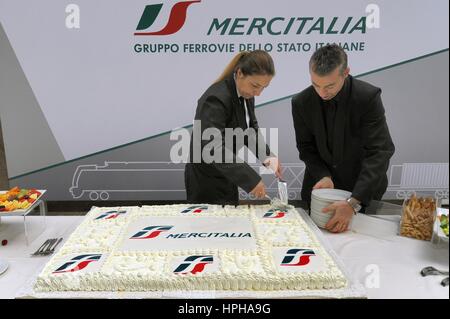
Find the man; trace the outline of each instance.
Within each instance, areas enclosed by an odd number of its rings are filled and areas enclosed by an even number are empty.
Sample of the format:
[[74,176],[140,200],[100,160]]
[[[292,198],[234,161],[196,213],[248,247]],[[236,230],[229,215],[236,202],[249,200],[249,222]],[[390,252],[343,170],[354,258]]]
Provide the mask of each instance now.
[[301,160],[305,162],[306,167],[301,195],[302,199],[310,203],[312,189],[331,188],[343,189],[352,192],[352,196],[346,200],[336,202],[325,208],[324,212],[335,213],[324,228],[332,232],[342,232],[347,230],[353,215],[362,208],[366,207],[372,199],[380,200],[386,190],[388,183],[386,173],[389,166],[389,161],[395,150],[385,118],[385,113],[381,98],[381,89],[352,77],[347,62],[347,56],[344,50],[334,43],[318,49],[311,57],[309,67],[312,85],[292,98],[292,110],[297,146]]

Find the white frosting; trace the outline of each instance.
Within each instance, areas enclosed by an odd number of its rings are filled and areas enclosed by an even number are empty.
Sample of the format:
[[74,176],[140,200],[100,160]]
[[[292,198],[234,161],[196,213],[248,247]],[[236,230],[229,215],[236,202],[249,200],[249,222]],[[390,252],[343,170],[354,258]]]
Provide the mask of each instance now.
[[[49,262],[39,276],[35,287],[36,291],[139,291],[172,290],[245,290],[332,289],[344,287],[347,281],[328,253],[324,250],[315,236],[292,206],[282,216],[267,205],[259,206],[175,205],[160,206],[93,208],[61,249]],[[55,271],[68,263],[67,269],[74,267],[73,258],[91,260],[80,270],[55,273]],[[140,233],[145,227],[173,226],[169,228],[152,228]],[[132,235],[151,238],[131,240]],[[250,233],[249,237],[235,236],[242,233]],[[195,238],[199,234],[207,234],[200,238]],[[155,230],[160,233],[151,235]]]

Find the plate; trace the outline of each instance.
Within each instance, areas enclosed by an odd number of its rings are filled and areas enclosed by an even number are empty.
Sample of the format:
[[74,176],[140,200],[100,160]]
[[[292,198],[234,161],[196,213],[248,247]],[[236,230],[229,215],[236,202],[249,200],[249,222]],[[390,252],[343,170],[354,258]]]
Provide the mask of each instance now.
[[345,191],[346,190],[334,189],[317,189],[312,191],[312,197],[313,197],[318,200],[327,201],[337,201],[344,200],[348,199],[351,195],[351,192]]
[[1,275],[8,269],[9,265],[7,261],[2,259],[0,259],[0,275]]
[[[36,199],[28,208],[24,209],[18,209],[11,211],[0,211],[0,217],[3,216],[22,214],[27,212],[34,208],[42,197],[46,191],[47,190],[42,190],[38,189],[37,191],[41,192],[40,193],[40,194]],[[0,191],[0,194],[4,194],[8,192],[6,191]]]

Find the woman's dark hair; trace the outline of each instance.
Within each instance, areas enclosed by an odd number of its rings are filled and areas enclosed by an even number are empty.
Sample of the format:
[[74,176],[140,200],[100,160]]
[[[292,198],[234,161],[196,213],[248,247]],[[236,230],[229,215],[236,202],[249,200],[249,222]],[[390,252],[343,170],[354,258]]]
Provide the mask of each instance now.
[[237,54],[228,65],[225,69],[221,75],[215,82],[216,83],[221,81],[228,77],[239,69],[245,76],[254,75],[266,75],[275,76],[275,69],[273,60],[270,55],[266,52],[262,50],[256,50],[254,51],[243,51]]

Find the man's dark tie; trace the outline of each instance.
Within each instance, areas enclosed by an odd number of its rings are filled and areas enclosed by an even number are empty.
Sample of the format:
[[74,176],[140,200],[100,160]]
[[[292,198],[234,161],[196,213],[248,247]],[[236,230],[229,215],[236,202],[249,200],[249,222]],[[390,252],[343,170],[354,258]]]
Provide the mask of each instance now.
[[327,136],[327,142],[330,153],[333,153],[333,139],[335,123],[337,104],[336,106],[336,101],[332,100],[328,101],[325,101],[324,105],[325,107],[324,111],[325,113],[326,124]]
[[240,110],[237,111],[240,112],[241,117],[244,121],[244,129],[247,129],[248,126],[247,125],[246,113],[245,109],[246,107],[245,102],[243,97],[239,97],[240,105],[241,105]]

